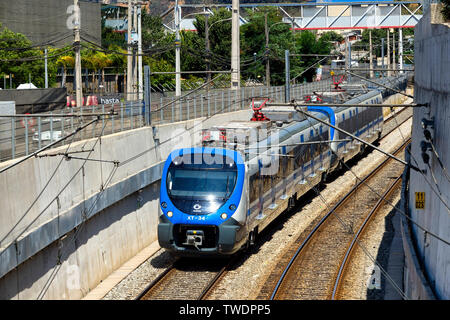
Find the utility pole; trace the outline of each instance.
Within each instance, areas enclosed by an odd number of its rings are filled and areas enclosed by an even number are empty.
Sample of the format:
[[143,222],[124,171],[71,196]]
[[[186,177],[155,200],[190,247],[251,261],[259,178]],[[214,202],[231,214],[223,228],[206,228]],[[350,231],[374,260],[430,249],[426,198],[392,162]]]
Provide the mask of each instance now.
[[370,72],[369,77],[372,78],[374,77],[373,66],[373,55],[372,38],[372,34],[370,29],[369,32],[369,70]]
[[391,68],[390,51],[390,31],[391,30],[387,29],[387,69],[388,67],[387,75],[388,77],[391,76]]
[[395,46],[396,48],[395,43],[395,32],[393,32],[393,42],[392,40],[393,48],[393,63],[394,77],[396,74],[396,53]]
[[45,88],[48,88],[48,51],[49,50],[45,49],[45,78]]
[[[349,39],[349,38],[348,34],[345,39],[346,43],[346,53],[345,64],[345,68],[348,72],[351,68],[351,51]],[[350,81],[351,83],[351,76],[349,73],[347,77],[349,83]]]
[[178,0],[176,0],[175,5],[174,11],[175,17],[175,25],[176,29],[175,36],[175,53],[176,75],[176,94],[175,92],[176,97],[182,96],[181,95],[181,68],[180,63],[181,65],[180,53],[181,47],[180,49],[181,44],[180,35],[180,8],[178,4]]
[[151,125],[151,91],[150,72],[150,68],[147,64],[144,68],[145,76],[145,82],[143,87],[144,89],[144,94],[145,114],[145,124],[147,125]]
[[83,107],[82,106],[82,102],[83,98],[82,91],[82,85],[81,62],[81,55],[80,32],[80,27],[81,22],[80,15],[80,10],[78,0],[74,0],[74,8],[76,16],[76,22],[74,30],[74,39],[75,61],[76,85],[76,103],[77,107]]
[[211,80],[210,65],[210,49],[209,30],[209,14],[205,15],[205,38],[206,44],[205,42],[206,54],[206,63],[207,79],[207,83],[206,87],[207,93],[209,90],[209,83]]
[[400,74],[402,74],[404,73],[403,68],[403,41],[402,28],[399,28],[399,41],[398,45],[399,57],[399,64]]
[[[381,47],[382,63],[382,67],[383,71],[385,67],[385,63],[384,59],[385,61],[384,48],[384,40],[386,39],[382,38],[381,41]],[[384,77],[384,70],[382,73],[382,77]]]
[[132,51],[132,24],[133,20],[132,13],[132,7],[131,0],[128,0],[128,25],[127,34],[128,36],[127,43],[127,89],[126,100],[128,101],[132,100],[132,91],[133,85],[132,87],[133,70],[132,66],[133,62]]
[[266,41],[265,45],[265,49],[266,67],[266,86],[269,87],[270,87],[270,71],[269,52],[269,37],[268,18],[268,12],[266,12],[265,15],[265,41]]
[[285,50],[285,103],[291,102],[290,101],[290,63],[289,50]]
[[[349,65],[349,69],[353,68],[352,67],[352,58],[351,47],[351,43],[349,39],[348,44],[348,51]],[[348,74],[348,78],[347,76],[348,82],[350,82],[352,81],[352,77],[351,74]]]
[[349,70],[348,55],[348,36],[346,36],[345,39],[345,68],[347,72]]
[[138,25],[137,21],[138,17],[137,12],[137,0],[134,0],[133,7],[133,40],[132,38],[133,44],[133,101],[137,100],[138,99],[139,91],[137,84],[138,74],[138,64],[136,52],[137,52],[136,47],[136,40],[139,40],[135,38],[138,34]]
[[139,83],[138,88],[138,100],[142,101],[143,97],[143,75],[142,54],[142,12],[141,5],[139,5],[138,10],[138,40],[138,73],[139,77],[138,79]]
[[231,67],[232,71],[231,76],[231,90],[237,91],[236,93],[237,101],[240,101],[240,51],[239,16],[239,0],[232,0],[232,39],[231,62]]

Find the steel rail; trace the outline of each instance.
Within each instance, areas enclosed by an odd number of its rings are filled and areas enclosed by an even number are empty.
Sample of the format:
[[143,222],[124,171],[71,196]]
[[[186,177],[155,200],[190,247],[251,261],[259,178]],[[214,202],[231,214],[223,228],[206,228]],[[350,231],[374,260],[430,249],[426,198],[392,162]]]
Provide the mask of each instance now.
[[[374,176],[380,169],[386,165],[388,161],[393,158],[386,158],[383,162],[378,165],[375,169],[360,181],[343,197],[334,206],[318,223],[308,235],[298,248],[289,262],[285,268],[272,293],[270,300],[274,300],[286,276],[294,262],[300,253],[309,242],[312,237],[316,234],[316,232],[322,225],[346,200],[363,184],[370,178]],[[393,152],[396,153],[405,148],[410,141],[410,139],[406,140],[402,145]]]
[[165,270],[155,279],[148,285],[144,288],[144,290],[133,300],[143,300],[144,296],[163,279],[167,276],[167,274],[171,272],[175,267],[175,263],[179,260],[177,260],[169,267]]
[[210,294],[213,288],[226,273],[230,266],[236,262],[238,258],[238,255],[235,255],[226,265],[221,268],[221,269],[208,284],[205,288],[197,298],[197,300],[206,300],[206,299]]
[[356,233],[346,252],[346,253],[341,263],[338,274],[336,278],[331,298],[331,300],[336,300],[336,297],[341,285],[345,272],[347,266],[351,255],[356,244],[368,223],[372,219],[374,215],[379,209],[382,203],[385,199],[394,189],[398,184],[401,181],[402,175],[401,175],[395,179],[395,180],[387,189],[379,199],[375,205],[365,219]]

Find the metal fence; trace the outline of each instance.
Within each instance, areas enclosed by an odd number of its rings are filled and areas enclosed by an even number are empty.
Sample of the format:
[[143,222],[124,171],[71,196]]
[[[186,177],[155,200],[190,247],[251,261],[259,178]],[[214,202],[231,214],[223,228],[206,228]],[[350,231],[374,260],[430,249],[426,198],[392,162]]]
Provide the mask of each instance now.
[[[93,114],[114,112],[114,114],[103,115],[99,121],[66,140],[54,145],[53,147],[65,145],[71,142],[142,127],[146,125],[145,105],[141,102],[123,102],[113,105],[85,106],[81,108],[76,108],[69,107],[60,111],[53,116],[51,112],[45,117],[38,116],[19,118],[0,118],[0,161],[5,161],[27,155],[52,143],[72,132],[85,123],[93,119]],[[177,100],[173,95],[151,100],[150,120],[152,125],[162,124],[188,120],[203,117],[210,117],[215,114],[248,109],[252,97],[269,97],[272,102],[284,102],[285,96],[285,86],[272,87],[257,86],[255,87],[242,87],[240,92],[228,90],[217,89],[183,93],[182,98]],[[290,88],[290,98],[295,99],[300,99],[314,91],[330,91],[332,80],[328,79],[323,81],[295,85]],[[83,117],[63,117],[59,115],[83,114]]]

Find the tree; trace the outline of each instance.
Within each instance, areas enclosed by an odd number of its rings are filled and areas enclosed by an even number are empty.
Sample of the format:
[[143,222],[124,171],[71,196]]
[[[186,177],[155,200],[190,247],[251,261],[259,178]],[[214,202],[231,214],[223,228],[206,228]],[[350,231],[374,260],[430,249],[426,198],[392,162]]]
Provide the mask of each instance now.
[[320,39],[324,40],[322,41],[339,42],[339,43],[345,40],[343,36],[339,34],[334,31],[328,31],[322,34],[321,33]]
[[161,40],[165,35],[165,29],[162,23],[162,19],[158,16],[148,14],[145,10],[142,10],[141,24],[142,28],[142,44],[143,50],[145,50],[158,45]]
[[64,86],[66,82],[67,70],[69,68],[74,68],[75,62],[75,60],[73,56],[68,55],[64,55],[64,56],[59,57],[56,63],[58,67],[62,67],[63,68],[63,72],[62,85]]
[[[271,79],[271,85],[277,85],[284,84],[285,80],[284,75],[284,51],[289,49],[292,54],[295,50],[294,38],[289,24],[282,23],[282,16],[275,8],[265,7],[257,11],[246,10],[249,16],[247,24],[241,26],[241,64],[247,64],[246,68],[241,68],[241,73],[244,77],[251,78],[262,78],[265,74],[266,49],[265,46],[265,13],[268,13],[269,41],[269,52]],[[295,64],[290,66],[295,68]]]
[[[82,51],[82,63],[88,68],[94,71],[92,78],[92,83],[95,85],[95,75],[98,70],[101,70],[102,74],[102,82],[104,82],[104,69],[109,66],[113,64],[113,60],[106,54],[102,52],[88,49]],[[97,83],[96,87],[98,87]]]
[[443,4],[442,9],[441,11],[443,16],[446,21],[450,21],[450,0],[441,0],[442,4]]
[[[295,42],[296,48],[296,52],[303,54],[324,54],[322,55],[330,54],[332,45],[328,40],[328,36],[318,38],[315,34],[309,31],[304,31],[300,33],[296,33]],[[293,59],[295,64],[298,65],[299,74],[307,69],[317,63],[320,58],[315,57],[311,56],[301,56],[298,58]],[[298,80],[302,81],[306,80],[311,82],[315,74],[315,68],[311,68],[302,75]],[[297,75],[293,72],[294,77]]]
[[208,24],[210,48],[210,52],[206,52],[206,17],[202,15],[197,16],[193,24],[196,28],[199,42],[203,42],[205,45],[203,46],[205,54],[203,56],[210,59],[211,63],[211,70],[230,70],[231,50],[231,19],[231,12],[223,8],[217,10],[213,10],[213,15],[208,16]]
[[[385,58],[387,55],[387,29],[371,29],[372,35],[373,54],[377,57],[381,57],[381,48],[382,38],[384,38],[384,48]],[[365,50],[369,50],[369,30],[364,30],[362,34],[362,39],[354,44],[355,47],[359,47]],[[403,31],[404,42],[403,49],[405,53],[408,51],[413,50],[413,44],[408,41],[404,41],[406,37],[414,34],[413,29],[404,28]],[[396,55],[398,55],[398,41],[399,37],[398,34],[398,29],[394,29],[394,31],[396,42]],[[390,47],[391,51],[393,49],[392,44],[392,33],[390,33],[391,40]],[[396,61],[398,61],[398,57],[396,57]]]
[[[149,65],[151,72],[172,72],[176,70],[173,65],[163,59],[158,59],[148,56],[143,56],[143,65]],[[175,85],[175,79],[173,75],[169,74],[159,74],[157,75],[152,75],[150,81],[151,79],[151,85],[157,87],[160,85],[171,83],[169,84]]]
[[[11,74],[13,75],[13,86],[23,83],[28,83],[31,75],[31,81],[38,87],[43,88],[45,83],[44,75],[45,71],[44,50],[33,47],[31,41],[25,36],[19,33],[15,33],[5,27],[3,29],[0,23],[0,77]],[[50,58],[48,61],[49,85],[52,86],[56,80],[56,73],[57,69],[55,59]],[[59,52],[49,49],[49,56]]]

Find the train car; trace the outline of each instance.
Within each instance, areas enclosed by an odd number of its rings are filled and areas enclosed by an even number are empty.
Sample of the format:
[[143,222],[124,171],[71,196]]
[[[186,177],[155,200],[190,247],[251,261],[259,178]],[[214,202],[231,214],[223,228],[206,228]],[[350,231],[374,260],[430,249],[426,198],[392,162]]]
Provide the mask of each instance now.
[[[160,214],[158,228],[158,240],[161,247],[176,255],[183,256],[193,256],[230,255],[253,244],[257,235],[300,197],[319,183],[342,163],[339,159],[348,161],[364,149],[360,142],[347,139],[345,135],[316,120],[304,117],[292,107],[264,108],[264,114],[273,121],[235,121],[203,131],[204,146],[174,150],[167,158],[162,174],[160,194]],[[382,91],[374,90],[346,102],[353,106],[332,108],[312,107],[308,110],[321,119],[329,122],[371,143],[380,138],[383,125],[382,108],[363,107],[365,103],[382,103]]]

